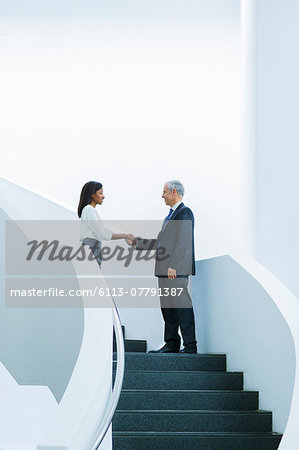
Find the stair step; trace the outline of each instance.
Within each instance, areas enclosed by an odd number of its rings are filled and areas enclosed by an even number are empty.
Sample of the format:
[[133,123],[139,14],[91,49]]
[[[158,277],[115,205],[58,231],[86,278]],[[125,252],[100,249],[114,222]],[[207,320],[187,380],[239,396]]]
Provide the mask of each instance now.
[[118,409],[123,410],[143,410],[147,409],[151,410],[158,409],[160,410],[165,409],[173,410],[177,409],[206,410],[258,410],[258,392],[248,391],[240,391],[196,390],[122,390],[118,405]]
[[[147,349],[147,342],[144,340],[126,340],[124,341],[125,347],[125,351],[128,352],[141,352],[145,353]],[[116,352],[116,343],[114,340],[113,345],[113,352]]]
[[181,431],[193,432],[191,431],[211,432],[216,431],[221,432],[268,432],[272,431],[272,413],[267,411],[220,411],[216,410],[212,411],[191,410],[187,411],[183,410],[141,410],[127,411],[119,410],[115,412],[113,420],[113,429],[116,431]]
[[190,370],[201,371],[205,370],[212,371],[219,371],[226,372],[226,355],[198,354],[161,354],[139,353],[126,353],[126,369],[131,370],[137,370],[146,368],[148,370],[161,370],[174,371],[183,370],[185,371]]
[[113,432],[113,450],[200,450],[277,450],[282,436],[275,433],[215,433],[177,432],[173,433],[163,432]]
[[171,389],[204,390],[243,390],[243,373],[239,372],[220,372],[198,371],[173,371],[169,372],[165,371],[136,371],[126,370],[124,374],[123,389],[145,389],[166,390]]

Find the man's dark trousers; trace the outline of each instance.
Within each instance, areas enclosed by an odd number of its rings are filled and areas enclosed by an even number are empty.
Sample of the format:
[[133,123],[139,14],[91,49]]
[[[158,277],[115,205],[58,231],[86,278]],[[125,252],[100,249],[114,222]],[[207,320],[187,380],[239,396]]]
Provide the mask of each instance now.
[[[166,277],[159,277],[158,280],[161,296],[160,297],[161,311],[165,323],[164,334],[164,341],[171,347],[178,350],[180,347],[180,337],[178,333],[178,330],[180,326],[184,347],[188,347],[196,344],[194,315],[191,298],[188,289],[189,276],[181,276],[171,280]],[[176,292],[176,295],[163,295],[168,293]]]

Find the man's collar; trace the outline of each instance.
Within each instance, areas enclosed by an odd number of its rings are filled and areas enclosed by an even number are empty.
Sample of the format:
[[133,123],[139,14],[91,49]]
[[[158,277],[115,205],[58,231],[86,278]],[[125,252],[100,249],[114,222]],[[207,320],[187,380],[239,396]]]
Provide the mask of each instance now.
[[182,200],[178,202],[170,208],[173,210],[174,212],[180,204],[184,202]]

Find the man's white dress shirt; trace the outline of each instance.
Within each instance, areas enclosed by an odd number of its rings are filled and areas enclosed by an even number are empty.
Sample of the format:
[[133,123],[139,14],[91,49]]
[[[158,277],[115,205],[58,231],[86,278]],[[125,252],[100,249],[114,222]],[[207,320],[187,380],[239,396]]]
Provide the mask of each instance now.
[[173,213],[177,208],[183,201],[184,200],[182,200],[178,202],[173,206],[170,208],[173,210],[172,215]]

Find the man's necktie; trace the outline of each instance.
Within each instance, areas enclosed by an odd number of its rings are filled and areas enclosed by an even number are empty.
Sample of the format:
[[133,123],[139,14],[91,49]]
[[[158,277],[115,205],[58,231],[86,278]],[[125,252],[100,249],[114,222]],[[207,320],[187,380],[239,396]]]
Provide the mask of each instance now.
[[171,214],[172,214],[173,210],[171,207],[168,215],[164,220],[162,227],[162,231],[164,231],[165,228],[167,223],[170,218]]

